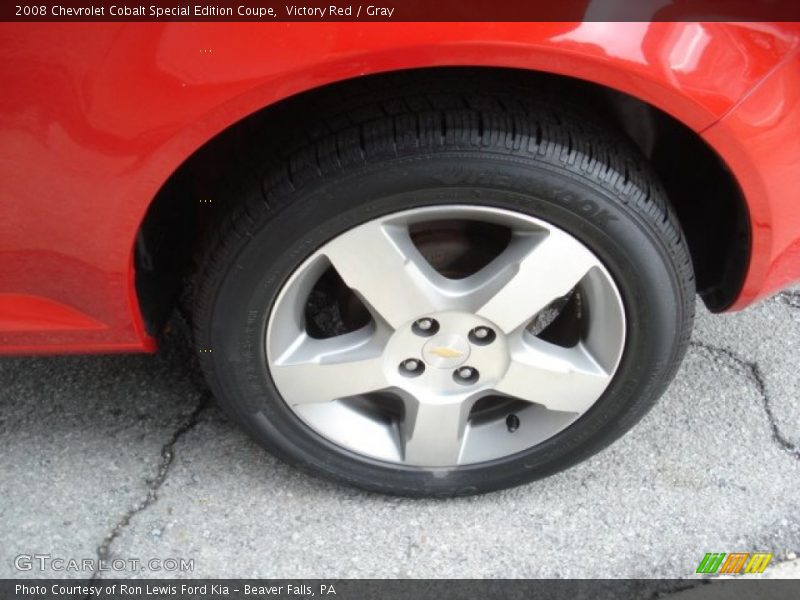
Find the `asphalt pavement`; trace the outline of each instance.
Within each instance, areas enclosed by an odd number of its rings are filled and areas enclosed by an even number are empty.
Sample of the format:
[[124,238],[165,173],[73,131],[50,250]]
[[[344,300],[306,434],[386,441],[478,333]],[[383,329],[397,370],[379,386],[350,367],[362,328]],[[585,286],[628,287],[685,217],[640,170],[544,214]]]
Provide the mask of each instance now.
[[[275,460],[237,429],[212,402],[178,322],[157,355],[19,358],[0,359],[0,577],[88,577],[92,572],[53,570],[54,559],[102,559],[123,569],[101,572],[98,576],[275,578],[390,577],[584,577],[691,578],[706,552],[765,551],[776,555],[767,571],[798,578],[797,559],[800,547],[800,292],[785,293],[738,314],[713,316],[700,306],[693,341],[678,377],[653,411],[624,438],[583,464],[539,482],[503,492],[454,500],[410,500],[365,493],[309,477]],[[46,567],[24,556],[48,555]]]

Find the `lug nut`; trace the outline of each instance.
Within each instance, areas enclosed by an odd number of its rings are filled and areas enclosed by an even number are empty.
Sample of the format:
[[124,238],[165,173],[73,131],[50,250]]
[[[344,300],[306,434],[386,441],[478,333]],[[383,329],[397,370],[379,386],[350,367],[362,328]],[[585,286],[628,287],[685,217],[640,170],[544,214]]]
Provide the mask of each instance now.
[[477,382],[479,378],[479,374],[476,368],[466,366],[456,369],[453,375],[455,381],[462,384],[471,384]]
[[406,376],[415,377],[421,374],[425,369],[425,364],[420,360],[412,358],[404,360],[400,363],[399,368],[400,373]]
[[429,337],[437,333],[439,329],[439,324],[435,319],[429,318],[421,318],[414,322],[412,326],[412,331],[419,336]]
[[470,330],[468,337],[471,343],[478,345],[487,345],[493,342],[496,338],[496,334],[493,329],[484,326],[480,326]]

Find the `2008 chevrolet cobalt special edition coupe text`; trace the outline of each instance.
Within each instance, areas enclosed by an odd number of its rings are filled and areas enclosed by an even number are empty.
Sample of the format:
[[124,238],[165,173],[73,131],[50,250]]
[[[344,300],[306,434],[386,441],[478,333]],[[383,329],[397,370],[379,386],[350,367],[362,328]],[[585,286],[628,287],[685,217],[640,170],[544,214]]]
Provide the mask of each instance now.
[[663,393],[678,368],[690,337],[696,293],[713,312],[737,310],[800,280],[800,25],[793,23],[144,23],[5,23],[0,28],[2,93],[0,102],[0,350],[4,354],[155,351],[160,330],[177,303],[189,306],[197,355],[215,398],[257,442],[292,465],[356,486],[391,494],[444,496],[497,490],[551,474],[590,456],[630,429]]

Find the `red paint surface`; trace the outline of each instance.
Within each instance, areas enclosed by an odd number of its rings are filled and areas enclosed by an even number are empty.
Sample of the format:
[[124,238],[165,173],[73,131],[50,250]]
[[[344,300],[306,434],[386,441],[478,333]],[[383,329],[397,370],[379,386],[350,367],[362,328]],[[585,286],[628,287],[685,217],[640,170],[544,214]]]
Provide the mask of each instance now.
[[753,242],[749,270],[742,290],[732,309],[738,309],[800,280],[800,54],[795,50],[782,64],[755,89],[726,117],[704,132],[703,136],[715,148],[735,174],[746,197],[750,213]]
[[[731,167],[746,195],[754,222],[754,256],[737,308],[800,277],[799,126],[797,45],[800,37],[799,24],[597,23],[352,23],[330,24],[298,23],[174,23],[4,24],[0,24],[0,79],[4,83],[0,101],[0,353],[153,350],[154,342],[144,333],[133,287],[132,250],[137,229],[157,190],[184,159],[207,140],[241,118],[287,96],[334,81],[395,69],[458,65],[511,67],[558,73],[601,83],[656,105],[704,135]],[[25,320],[13,317],[24,309]]]

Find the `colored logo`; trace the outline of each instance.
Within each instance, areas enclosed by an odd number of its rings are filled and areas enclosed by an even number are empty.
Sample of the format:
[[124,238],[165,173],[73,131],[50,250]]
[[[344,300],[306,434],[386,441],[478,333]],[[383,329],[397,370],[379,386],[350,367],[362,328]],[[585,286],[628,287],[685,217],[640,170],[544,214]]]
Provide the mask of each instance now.
[[426,363],[436,368],[444,369],[458,367],[466,361],[470,353],[470,347],[466,340],[460,336],[453,334],[441,334],[429,340],[423,347],[422,355]]
[[697,568],[696,573],[707,574],[712,574],[716,573],[725,574],[750,574],[763,573],[773,557],[773,553],[706,553],[704,557]]
[[430,350],[430,352],[435,355],[442,358],[460,358],[463,354],[463,352],[447,347],[436,347]]

